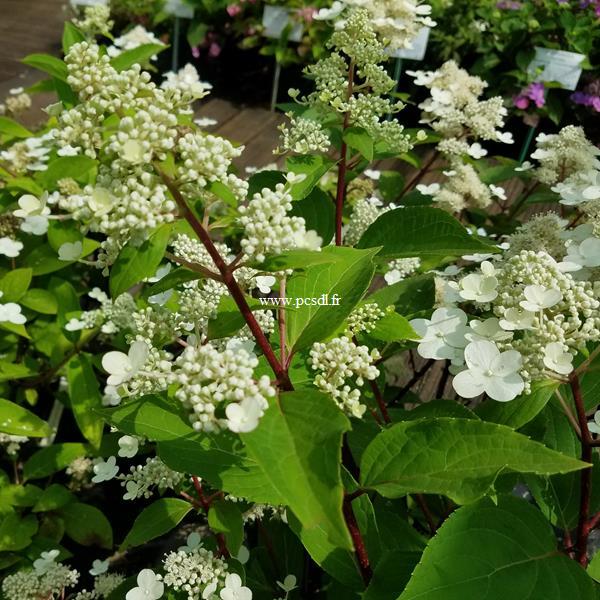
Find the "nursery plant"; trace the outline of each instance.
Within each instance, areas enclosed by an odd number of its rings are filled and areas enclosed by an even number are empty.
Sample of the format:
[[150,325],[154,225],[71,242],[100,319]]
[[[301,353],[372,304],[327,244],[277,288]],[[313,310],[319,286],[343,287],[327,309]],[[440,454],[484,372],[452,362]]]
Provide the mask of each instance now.
[[[486,82],[449,61],[436,70],[411,73],[427,91],[420,122],[403,124],[403,106],[385,69],[390,33],[377,32],[368,9],[344,7],[322,59],[306,70],[314,91],[304,95],[293,89],[277,152],[282,166],[242,177],[233,164],[244,148],[203,130],[194,120],[193,103],[208,92],[188,68],[161,83],[140,66],[163,48],[148,43],[112,56],[93,37],[69,22],[63,36],[64,59],[33,54],[24,61],[44,71],[57,97],[42,128],[32,132],[17,121],[27,99],[16,93],[5,102],[0,122],[0,353],[0,442],[3,447],[0,496],[0,589],[5,600],[151,600],[350,599],[376,600],[537,598],[594,600],[600,580],[596,528],[600,520],[598,358],[600,335],[600,151],[573,125],[539,137],[527,162],[489,155],[485,146],[511,147],[502,97],[486,95]],[[386,158],[403,162],[406,172],[374,168]],[[421,8],[405,35],[427,14]]]

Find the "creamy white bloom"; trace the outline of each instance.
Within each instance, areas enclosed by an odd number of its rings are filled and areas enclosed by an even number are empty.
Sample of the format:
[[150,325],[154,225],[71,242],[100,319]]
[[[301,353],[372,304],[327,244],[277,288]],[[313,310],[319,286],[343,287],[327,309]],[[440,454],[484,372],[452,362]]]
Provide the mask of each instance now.
[[416,351],[424,358],[447,359],[460,362],[463,350],[467,343],[465,335],[469,330],[467,324],[467,316],[460,308],[442,308],[435,309],[430,319],[414,319],[409,322],[421,339]]
[[83,245],[81,241],[76,241],[72,243],[66,242],[61,245],[58,250],[58,259],[62,261],[69,262],[77,261],[82,256],[83,250]]
[[116,464],[116,456],[110,456],[107,461],[100,459],[98,463],[94,465],[93,470],[95,474],[92,478],[92,482],[99,483],[113,479],[119,473],[119,468]]
[[9,237],[2,237],[0,240],[0,254],[4,255],[10,258],[14,258],[18,256],[23,248],[24,247],[22,242],[13,239]]
[[128,591],[126,595],[126,600],[158,600],[164,595],[164,585],[159,575],[157,575],[150,569],[144,569],[138,574],[137,581],[138,586]]
[[482,321],[476,320],[471,320],[469,324],[472,331],[466,334],[465,337],[468,341],[476,341],[485,340],[497,342],[498,341],[504,341],[510,339],[513,335],[510,331],[506,331],[501,327],[498,319],[494,317]]
[[479,159],[487,155],[488,151],[482,147],[480,143],[477,142],[470,145],[468,150],[468,154],[475,159]]
[[185,545],[179,547],[177,551],[191,552],[198,548],[202,545],[202,539],[199,533],[194,531],[187,536]]
[[436,193],[440,191],[441,187],[439,183],[433,183],[428,185],[424,184],[420,184],[416,186],[416,190],[420,192],[421,194],[431,196],[435,195]]
[[112,386],[117,386],[131,379],[142,367],[148,358],[149,352],[148,345],[142,341],[136,341],[129,348],[128,354],[118,351],[111,351],[104,355],[102,359],[102,366],[110,375],[107,380],[107,383]]
[[315,20],[333,20],[341,14],[345,7],[343,3],[338,0],[335,0],[330,8],[321,8],[316,14],[312,15]]
[[252,593],[250,589],[242,585],[242,581],[239,575],[235,573],[229,573],[225,579],[225,587],[220,592],[220,598],[223,600],[252,600]]
[[226,406],[225,412],[227,419],[227,425],[230,430],[237,433],[244,433],[254,430],[258,425],[260,419],[264,413],[264,406],[262,406],[252,397],[243,399],[241,403],[232,403]]
[[0,304],[0,322],[8,322],[19,325],[20,324],[24,324],[26,321],[26,317],[22,314],[21,310],[21,306],[13,302],[10,302],[5,304]]
[[105,573],[108,571],[110,563],[108,559],[103,561],[97,559],[93,561],[91,570],[89,568],[89,573],[93,576],[97,576]]
[[567,248],[567,255],[564,261],[574,263],[583,267],[596,267],[600,266],[600,239],[594,237],[590,237],[579,243],[581,244],[571,243]]
[[119,438],[118,443],[119,447],[118,454],[121,457],[128,458],[132,458],[137,454],[139,447],[139,442],[137,438],[129,435],[126,435]]
[[48,217],[41,215],[35,215],[26,217],[21,224],[20,228],[23,232],[32,234],[33,235],[45,235],[48,230]]
[[279,587],[286,592],[286,594],[296,589],[297,585],[297,578],[292,574],[290,574],[285,577],[283,582],[278,581],[276,582]]
[[557,289],[549,288],[539,285],[527,285],[523,292],[526,299],[519,303],[521,307],[530,312],[535,312],[550,308],[562,300],[562,293]]
[[453,381],[453,386],[458,395],[465,398],[473,398],[485,393],[492,399],[503,402],[512,400],[524,390],[524,382],[518,372],[521,366],[521,356],[519,352],[512,350],[500,353],[495,344],[489,341],[477,341],[469,343],[465,349],[465,360],[467,369],[457,374]]
[[257,276],[255,279],[256,286],[262,294],[269,294],[273,285],[275,284],[276,278],[270,275],[264,276]]
[[544,355],[543,362],[546,367],[551,370],[562,375],[567,375],[573,371],[573,355],[569,352],[565,351],[564,345],[558,342],[553,342],[546,345],[544,349]]
[[20,197],[18,201],[19,209],[13,211],[14,216],[21,218],[25,218],[33,216],[46,216],[50,214],[50,210],[46,205],[48,197],[48,193],[46,192],[39,198],[31,194],[26,194]]
[[508,308],[504,314],[504,318],[499,320],[499,325],[504,329],[508,331],[531,329],[533,326],[533,322],[535,315],[534,313],[526,310],[520,310],[517,308]]
[[506,200],[507,198],[505,190],[503,187],[490,184],[489,188],[492,194],[502,200]]
[[42,552],[40,558],[36,559],[33,563],[34,571],[39,575],[43,575],[54,567],[56,558],[60,555],[60,551],[56,549],[48,551]]

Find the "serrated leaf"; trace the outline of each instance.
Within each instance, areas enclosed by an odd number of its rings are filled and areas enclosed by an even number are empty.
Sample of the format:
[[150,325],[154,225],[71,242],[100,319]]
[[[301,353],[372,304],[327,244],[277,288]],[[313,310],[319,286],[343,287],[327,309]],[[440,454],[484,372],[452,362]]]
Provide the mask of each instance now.
[[373,329],[369,331],[368,336],[377,340],[390,342],[405,340],[409,339],[414,340],[419,338],[407,319],[395,312],[392,312],[379,319]]
[[171,271],[150,287],[145,293],[146,297],[161,293],[171,289],[183,283],[204,278],[203,275],[184,267],[180,267]]
[[288,269],[303,269],[316,264],[332,263],[336,261],[331,255],[317,251],[304,250],[300,249],[292,249],[275,256],[267,256],[262,263],[257,263],[254,267],[262,271],[276,272]]
[[307,531],[317,529],[324,534],[332,545],[347,550],[353,548],[342,513],[343,488],[340,471],[342,434],[350,429],[350,423],[337,406],[328,396],[316,391],[282,393],[277,402],[273,402],[263,416],[257,429],[241,435],[249,457],[255,461],[262,470],[265,477],[284,499],[286,504]]
[[93,411],[102,406],[102,398],[94,371],[87,355],[80,354],[73,357],[67,364],[67,376],[69,396],[71,401],[71,408],[82,435],[89,441],[93,448],[98,449],[101,443],[104,425]]
[[319,181],[335,164],[335,161],[319,155],[300,155],[287,157],[286,164],[287,170],[297,174],[302,174],[306,175],[305,179],[301,182],[297,183],[292,186],[291,193],[293,200],[300,200],[308,196]]
[[586,463],[552,450],[505,426],[471,419],[435,418],[400,423],[380,433],[366,449],[361,460],[361,480],[363,487],[374,489],[386,497],[395,498],[411,493],[430,493],[446,495],[458,504],[465,504],[476,500],[486,494],[500,473],[508,471],[546,475],[576,471],[586,467]]
[[343,133],[343,139],[349,147],[357,151],[368,161],[372,161],[374,156],[374,145],[373,140],[366,130],[360,127],[348,127]]
[[493,253],[498,251],[497,247],[488,245],[469,233],[461,223],[445,211],[437,208],[421,207],[405,207],[386,212],[370,225],[357,244],[357,248],[369,248],[381,246],[378,257],[388,259],[415,257],[448,257],[474,253]]
[[162,498],[154,502],[143,510],[135,520],[131,529],[121,545],[120,549],[124,550],[132,546],[138,546],[167,533],[177,526],[192,509],[192,505],[186,501],[174,498]]
[[[333,263],[314,265],[290,278],[287,287],[287,296],[294,300],[295,310],[291,312],[287,319],[287,345],[293,352],[309,346],[314,342],[326,338],[344,321],[365,293],[372,279],[374,271],[373,258],[377,250],[359,250],[343,247],[327,247],[320,252],[334,259]],[[299,299],[306,299],[302,305],[298,305]],[[319,304],[324,298],[326,302]]]
[[163,258],[169,240],[171,229],[169,223],[160,227],[146,240],[141,245],[137,246],[130,242],[125,245],[111,269],[109,284],[111,295],[114,299],[134,285],[140,282],[145,278],[154,275]]
[[51,434],[52,430],[48,424],[36,415],[25,408],[15,403],[5,399],[0,399],[0,432],[12,435],[17,435],[29,437],[45,437]]
[[461,600],[485,596],[486,600],[505,600],[508,589],[511,598],[526,599],[551,598],[555,600],[593,600],[595,596],[593,582],[579,565],[557,549],[557,542],[551,527],[535,507],[523,500],[510,496],[500,496],[496,505],[489,499],[484,499],[473,505],[460,508],[450,516],[430,542],[404,591],[398,589],[398,600]]

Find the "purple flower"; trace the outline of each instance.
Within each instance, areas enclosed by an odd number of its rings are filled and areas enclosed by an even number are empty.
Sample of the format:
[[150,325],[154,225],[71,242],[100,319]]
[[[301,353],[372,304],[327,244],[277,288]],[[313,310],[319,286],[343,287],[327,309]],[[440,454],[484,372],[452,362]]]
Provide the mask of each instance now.
[[523,89],[521,91],[517,96],[513,98],[513,102],[516,107],[523,110],[527,109],[530,104],[530,100],[534,102],[536,107],[541,109],[545,104],[545,90],[543,82],[533,82]]
[[596,112],[600,112],[600,96],[594,94],[588,93],[582,91],[578,91],[571,94],[571,99],[574,103],[592,108]]

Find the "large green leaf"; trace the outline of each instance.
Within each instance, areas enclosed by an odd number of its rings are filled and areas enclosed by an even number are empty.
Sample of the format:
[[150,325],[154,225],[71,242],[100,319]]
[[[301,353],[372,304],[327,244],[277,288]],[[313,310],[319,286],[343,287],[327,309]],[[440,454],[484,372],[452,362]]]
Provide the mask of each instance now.
[[75,459],[83,456],[87,453],[88,449],[85,444],[77,443],[61,443],[40,449],[27,460],[24,466],[24,477],[27,479],[36,479],[48,476],[67,467]]
[[102,397],[100,393],[97,379],[88,356],[84,354],[79,354],[71,359],[67,365],[67,375],[69,395],[71,402],[71,407],[76,421],[82,433],[94,448],[99,448],[102,438],[104,424],[93,411],[102,406]]
[[[287,329],[287,344],[294,351],[307,347],[316,341],[321,340],[332,334],[347,317],[365,293],[371,281],[374,271],[373,258],[377,250],[359,250],[343,247],[327,247],[321,252],[331,256],[336,262],[311,266],[304,271],[296,274],[288,281],[287,296],[294,301],[295,310],[290,313],[286,321]],[[298,307],[297,302],[303,299],[303,304]]]
[[478,416],[484,420],[506,425],[515,429],[519,429],[536,417],[544,408],[559,385],[555,380],[548,380],[533,383],[531,393],[522,395],[509,402],[504,403],[491,400],[487,400],[480,404],[475,411]]
[[61,60],[51,55],[39,53],[35,53],[29,55],[22,59],[23,63],[34,68],[42,71],[61,81],[65,82],[68,76],[68,70],[66,64]]
[[0,302],[18,302],[26,292],[31,282],[33,271],[29,268],[22,268],[9,271],[0,279],[0,291],[2,293]]
[[208,524],[214,532],[223,533],[225,537],[227,547],[230,553],[235,556],[238,552],[244,537],[244,527],[242,513],[239,506],[234,502],[223,500],[219,500],[212,503],[208,513]]
[[384,212],[365,232],[357,245],[358,248],[382,247],[378,257],[388,259],[414,257],[429,258],[458,256],[475,253],[492,253],[498,250],[480,240],[474,235],[470,235],[461,223],[445,211],[437,208],[423,207],[406,207]]
[[143,44],[132,49],[123,52],[111,60],[111,64],[118,72],[128,69],[135,64],[144,65],[154,56],[166,49],[168,46],[160,44],[147,43],[149,44]]
[[505,426],[471,419],[435,418],[400,423],[380,433],[364,452],[361,462],[361,480],[364,487],[375,489],[388,498],[398,497],[414,492],[444,494],[460,505],[475,501],[489,491],[498,475],[506,471],[546,475],[576,471],[587,466],[583,462],[550,449]]
[[115,298],[147,277],[151,277],[155,272],[163,258],[170,234],[171,228],[168,223],[160,227],[145,241],[141,245],[137,246],[130,242],[122,249],[111,270],[109,282],[109,286],[112,297]]
[[77,543],[86,546],[98,546],[111,550],[113,545],[113,534],[111,524],[104,514],[97,507],[83,503],[74,503],[67,506],[60,511],[60,514],[64,520],[66,534]]
[[435,286],[434,277],[430,274],[428,275],[418,275],[382,288],[367,297],[363,302],[368,303],[374,302],[381,308],[386,308],[387,306],[394,305],[397,312],[408,318],[422,311],[427,311],[433,307],[435,300]]
[[558,550],[556,539],[550,526],[536,508],[525,501],[511,496],[500,496],[496,505],[489,499],[483,499],[475,504],[461,508],[449,517],[430,542],[404,591],[398,589],[398,600],[463,600],[481,598],[488,600],[504,600],[509,597],[520,600],[550,599],[555,600],[594,600],[595,594],[593,582],[579,565]]
[[323,156],[317,155],[295,155],[287,158],[286,163],[287,169],[296,174],[302,174],[306,176],[302,182],[297,183],[292,186],[291,193],[293,200],[300,200],[308,196],[324,174],[335,165],[335,161]]
[[9,551],[17,551],[26,548],[32,541],[32,537],[36,532],[38,528],[38,522],[35,516],[31,514],[22,519],[16,512],[10,510],[0,518],[0,552]]
[[125,403],[114,409],[105,409],[100,412],[109,422],[123,432],[132,435],[139,435],[158,442],[158,456],[171,468],[177,471],[200,476],[216,488],[253,501],[277,505],[285,503],[283,498],[265,477],[258,465],[246,456],[246,452],[236,436],[224,432],[217,435],[195,433],[185,416],[178,411],[178,407],[157,396],[147,396]]
[[46,171],[44,171],[43,178],[44,184],[50,188],[56,185],[58,180],[66,178],[73,178],[78,180],[87,175],[97,164],[95,160],[83,155],[73,156],[58,157],[50,162]]
[[51,434],[52,430],[48,424],[30,411],[15,403],[5,399],[0,399],[0,432],[12,435],[17,435],[31,437],[45,437]]
[[193,508],[189,502],[174,498],[161,498],[144,509],[135,520],[131,529],[121,545],[121,551],[131,546],[138,546],[158,537],[168,532],[178,525],[182,520]]
[[307,531],[317,529],[324,533],[330,543],[343,549],[352,549],[352,544],[342,514],[343,489],[340,471],[342,434],[350,428],[349,421],[329,397],[316,391],[282,393],[277,401],[273,402],[262,418],[258,428],[241,436],[250,457],[256,461],[266,478],[285,500],[285,504],[289,507]]
[[290,215],[301,217],[305,220],[306,229],[316,231],[323,241],[323,246],[327,246],[331,241],[334,235],[335,229],[335,206],[331,196],[316,186],[306,198],[294,202]]
[[0,116],[0,135],[5,135],[9,137],[20,138],[25,138],[29,137],[33,135],[30,131],[14,120],[4,116]]

